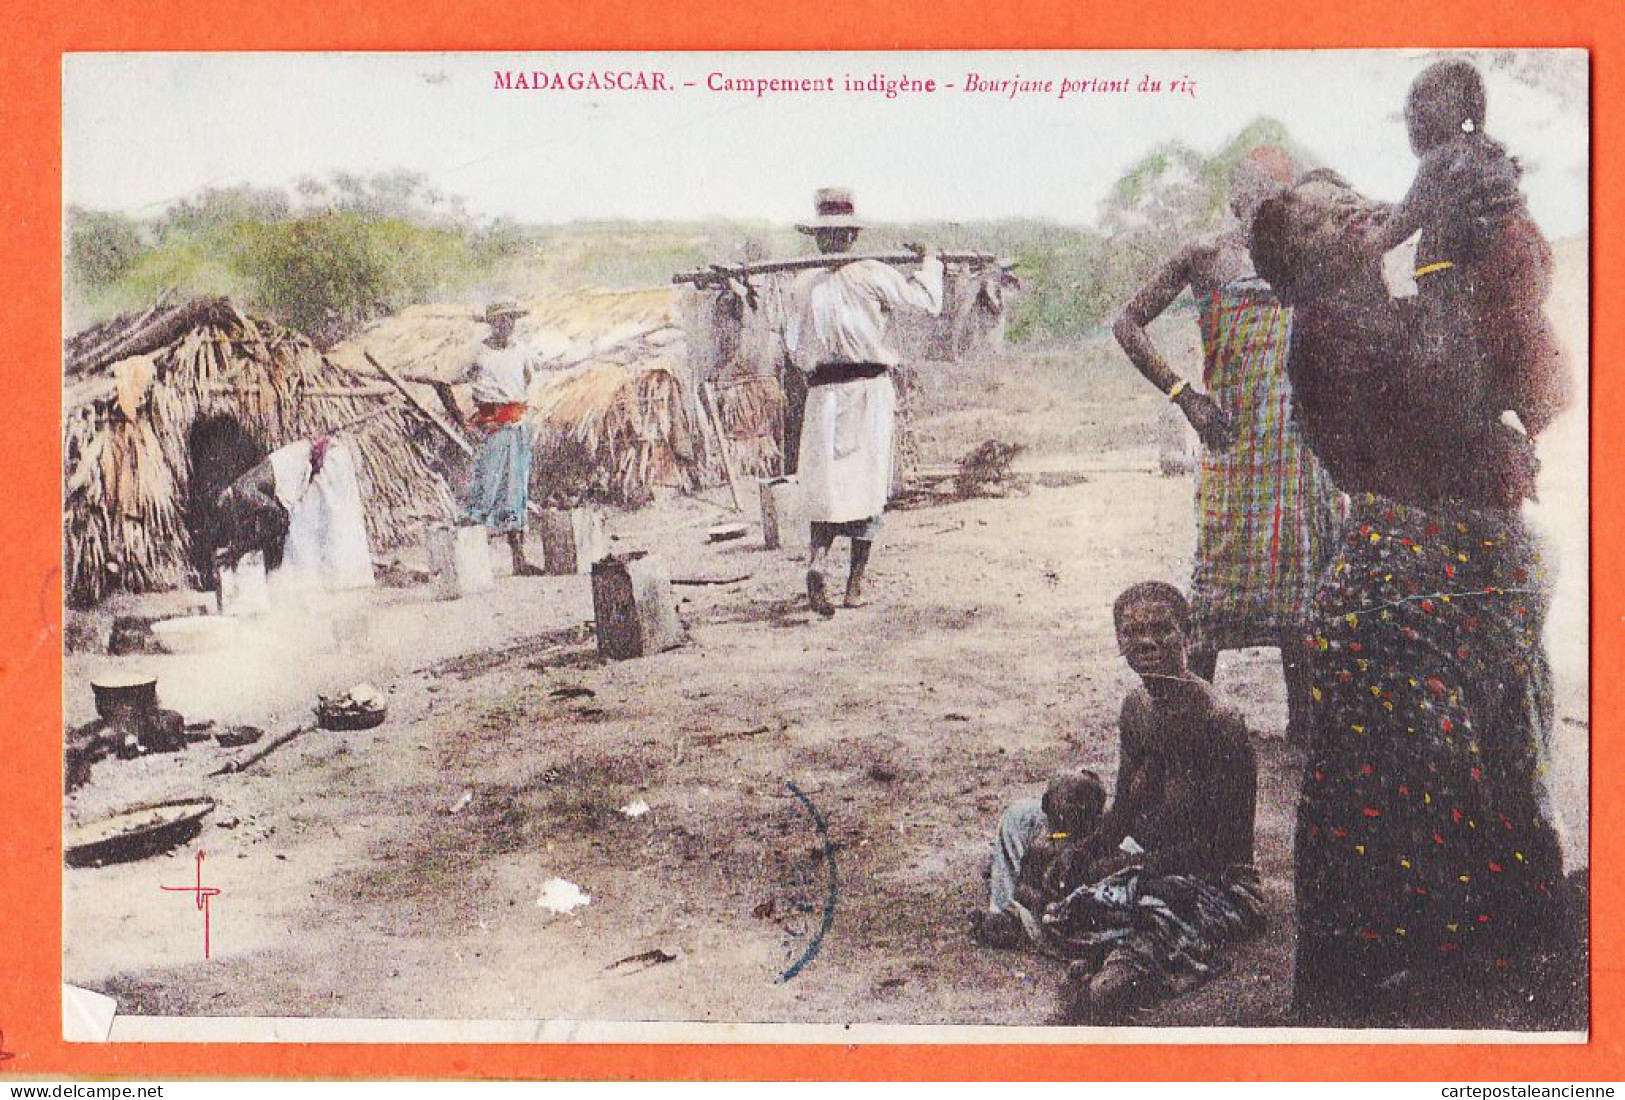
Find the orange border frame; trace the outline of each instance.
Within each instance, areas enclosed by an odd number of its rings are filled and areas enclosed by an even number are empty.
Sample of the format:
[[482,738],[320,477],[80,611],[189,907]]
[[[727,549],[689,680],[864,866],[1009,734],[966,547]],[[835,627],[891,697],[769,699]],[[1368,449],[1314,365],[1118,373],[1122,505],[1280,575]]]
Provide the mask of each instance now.
[[0,193],[6,223],[0,250],[10,280],[0,339],[10,358],[0,531],[7,577],[0,589],[0,693],[6,720],[1,761],[0,1032],[12,1059],[0,1062],[0,1076],[399,1078],[463,1077],[612,1079],[1093,1078],[1479,1080],[1588,1081],[1625,1077],[1625,969],[1618,965],[1625,899],[1625,777],[1616,740],[1625,689],[1622,642],[1625,514],[1615,481],[1625,444],[1608,429],[1625,421],[1625,388],[1604,366],[1625,352],[1625,312],[1593,310],[1593,483],[1592,801],[1593,1031],[1588,1045],[1563,1047],[1320,1047],[668,1046],[69,1045],[60,1038],[60,528],[58,391],[60,274],[60,59],[62,52],[92,50],[381,50],[1231,48],[1457,46],[1574,46],[1593,51],[1593,303],[1607,303],[1625,286],[1619,124],[1625,116],[1625,17],[1599,0],[1539,5],[1508,0],[1377,0],[1309,9],[1276,0],[1181,0],[1156,13],[1142,0],[825,0],[816,6],[735,12],[703,0],[611,0],[598,4],[500,0],[444,7],[361,0],[341,17],[323,0],[286,0],[273,6],[172,0],[136,7],[108,0],[8,5],[0,141],[9,175]]

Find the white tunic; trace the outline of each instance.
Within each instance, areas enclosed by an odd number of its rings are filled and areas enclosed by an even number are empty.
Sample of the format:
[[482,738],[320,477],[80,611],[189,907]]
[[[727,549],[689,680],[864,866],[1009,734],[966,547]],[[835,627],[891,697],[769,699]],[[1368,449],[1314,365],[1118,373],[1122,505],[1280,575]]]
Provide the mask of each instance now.
[[[799,448],[798,476],[809,520],[839,523],[879,516],[891,491],[896,391],[889,376],[883,376],[809,388]],[[935,314],[941,308],[942,264],[932,257],[911,277],[878,260],[857,261],[835,269],[805,273],[796,282],[785,332],[785,346],[796,366],[810,375],[821,364],[871,363],[895,367],[901,358],[886,340],[890,312],[907,306]]]
[[482,342],[465,377],[472,382],[472,395],[475,401],[487,404],[507,404],[527,402],[530,377],[530,351],[526,348],[512,345],[499,349]]
[[792,291],[792,307],[785,330],[785,344],[797,366],[809,373],[820,363],[876,363],[895,367],[901,358],[887,342],[888,314],[899,307],[912,307],[936,314],[941,308],[943,271],[941,261],[929,257],[912,276],[877,260],[859,260],[835,269],[807,272],[798,277]]

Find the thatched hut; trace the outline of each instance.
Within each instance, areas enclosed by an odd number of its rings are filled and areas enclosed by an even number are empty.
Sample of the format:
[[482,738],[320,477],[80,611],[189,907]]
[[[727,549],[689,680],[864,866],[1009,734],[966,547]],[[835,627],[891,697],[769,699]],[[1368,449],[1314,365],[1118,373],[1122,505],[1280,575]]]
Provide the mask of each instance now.
[[547,495],[567,498],[588,495],[625,504],[641,503],[664,490],[689,491],[704,484],[705,451],[689,408],[683,372],[664,362],[625,364],[597,362],[554,374],[532,391],[530,420],[537,428],[536,475]]
[[[792,278],[766,275],[744,284],[683,288],[581,289],[519,300],[528,313],[516,326],[511,340],[530,351],[539,370],[529,393],[530,421],[536,433],[532,499],[587,497],[632,506],[665,492],[680,492],[722,483],[726,464],[740,477],[777,475],[792,466],[804,385],[799,373],[785,370],[782,333]],[[465,373],[487,331],[474,302],[417,305],[373,323],[328,352],[330,360],[363,379],[396,377],[426,406],[471,408]],[[1005,267],[950,267],[943,318],[899,328],[898,337],[909,359],[957,359],[996,347],[1002,330],[1003,290],[1010,280]],[[906,401],[909,375],[899,378]]]
[[427,522],[451,516],[454,503],[426,448],[429,421],[389,385],[362,378],[326,359],[302,335],[243,314],[226,298],[202,298],[124,316],[80,333],[66,342],[64,379],[65,587],[70,603],[86,606],[115,591],[143,592],[208,582],[215,535],[213,503],[218,491],[278,446],[323,433],[342,432],[355,453],[367,512],[368,535],[375,550],[397,546],[413,539]]

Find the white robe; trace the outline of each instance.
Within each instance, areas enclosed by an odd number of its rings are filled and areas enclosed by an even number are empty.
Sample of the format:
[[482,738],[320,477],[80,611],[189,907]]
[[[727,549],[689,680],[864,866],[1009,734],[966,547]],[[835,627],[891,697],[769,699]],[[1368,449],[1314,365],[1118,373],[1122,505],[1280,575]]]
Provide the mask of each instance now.
[[[880,516],[889,498],[893,476],[896,391],[889,375],[810,387],[804,412],[797,473],[810,521],[840,523]],[[942,268],[939,261],[927,260],[916,275],[908,276],[880,261],[867,260],[801,276],[793,289],[793,305],[785,331],[785,343],[795,365],[811,375],[821,363],[868,363],[896,366],[901,358],[886,340],[891,311],[908,306],[935,314],[941,305]]]
[[812,387],[808,393],[800,441],[797,478],[801,487],[807,516],[811,521],[840,523],[880,516],[889,498],[893,474],[896,391],[888,374],[876,378]]
[[280,572],[283,583],[314,587],[337,588],[367,587],[373,584],[372,560],[363,517],[363,506],[353,458],[347,445],[336,439],[329,443],[320,473],[313,478],[310,469],[311,442],[303,441],[280,448],[270,456],[278,498],[289,513],[289,525]]

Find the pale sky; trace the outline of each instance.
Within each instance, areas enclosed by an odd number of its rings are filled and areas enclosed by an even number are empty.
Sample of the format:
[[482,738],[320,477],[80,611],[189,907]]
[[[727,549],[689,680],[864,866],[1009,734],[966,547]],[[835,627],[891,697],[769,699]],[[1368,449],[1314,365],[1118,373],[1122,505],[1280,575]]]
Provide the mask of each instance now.
[[[475,215],[541,223],[592,219],[683,220],[717,216],[789,223],[808,214],[814,187],[838,182],[855,190],[860,215],[879,221],[962,220],[1024,216],[1088,225],[1122,170],[1159,142],[1178,140],[1209,154],[1254,118],[1270,116],[1373,199],[1400,198],[1416,169],[1398,114],[1409,82],[1427,61],[1421,51],[1317,52],[702,54],[76,54],[64,63],[64,202],[146,216],[205,186],[290,184],[300,177],[408,169],[464,200]],[[1549,236],[1569,236],[1587,227],[1589,124],[1583,51],[1547,54],[1560,82],[1580,91],[1570,103],[1482,64],[1489,90],[1488,130],[1524,161],[1530,209]],[[957,87],[891,99],[845,92],[744,95],[705,90],[713,71],[732,77],[919,76]],[[1193,79],[1197,94],[998,96],[964,90],[970,72],[992,79]],[[669,92],[496,91],[492,74],[496,71],[640,70],[665,72]]]

